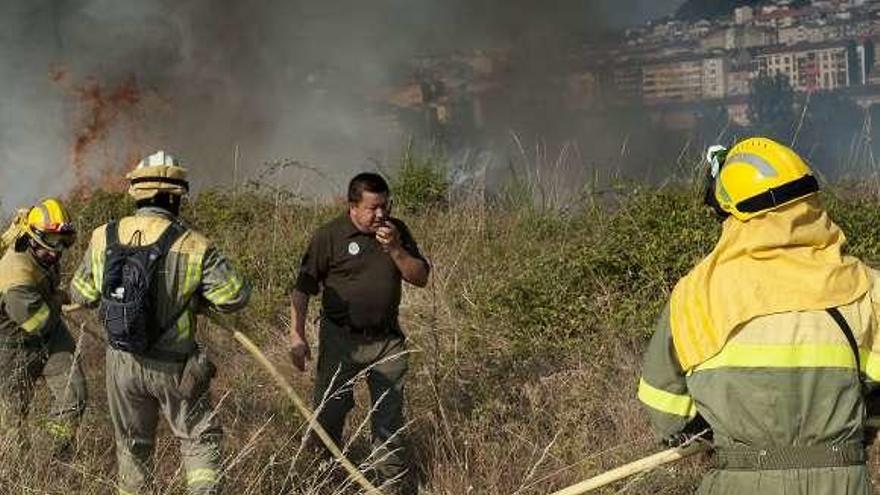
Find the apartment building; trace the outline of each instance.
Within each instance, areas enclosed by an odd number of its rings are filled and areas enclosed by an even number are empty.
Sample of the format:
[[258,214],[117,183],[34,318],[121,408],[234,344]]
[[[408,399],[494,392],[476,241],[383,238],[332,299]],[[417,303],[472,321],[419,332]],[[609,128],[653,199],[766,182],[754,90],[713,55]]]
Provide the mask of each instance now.
[[706,99],[723,98],[726,92],[726,80],[727,62],[725,57],[703,57],[682,58],[646,65],[642,70],[642,101],[647,104],[654,104],[668,102],[685,102]]
[[772,28],[746,25],[735,25],[716,29],[700,39],[699,43],[702,50],[732,50],[772,45],[777,44],[777,30]]
[[841,36],[841,27],[838,25],[819,24],[821,25],[809,25],[802,24],[778,29],[778,38],[779,44],[786,45],[796,45],[806,43],[822,43],[837,39]]
[[726,92],[725,96],[729,97],[742,96],[750,94],[752,80],[756,71],[755,68],[755,63],[753,59],[746,57],[739,57],[731,60],[726,71]]
[[703,86],[703,66],[701,58],[691,60],[675,60],[644,66],[642,85],[643,101],[648,104],[654,104],[666,102],[674,102],[695,101],[701,99]]
[[703,75],[702,80],[702,93],[701,98],[706,99],[716,99],[725,97],[727,90],[727,72],[729,68],[729,64],[726,57],[714,57],[712,58],[706,58],[702,60]]
[[806,44],[789,47],[774,47],[761,50],[755,57],[758,74],[771,75],[781,73],[787,77],[792,88],[799,91],[832,90],[850,86],[850,61],[848,44],[838,42],[817,44]]
[[604,75],[602,82],[602,87],[605,88],[605,92],[614,97],[637,101],[642,98],[643,86],[643,68],[638,64],[632,63],[630,64],[624,64],[613,67],[609,72]]

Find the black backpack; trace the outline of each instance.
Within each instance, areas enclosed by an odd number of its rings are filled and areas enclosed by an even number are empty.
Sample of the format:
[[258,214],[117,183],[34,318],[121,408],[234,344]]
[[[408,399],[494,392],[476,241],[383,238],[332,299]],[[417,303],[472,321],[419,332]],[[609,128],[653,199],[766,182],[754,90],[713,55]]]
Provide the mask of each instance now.
[[135,354],[145,354],[165,331],[169,322],[158,322],[156,302],[159,289],[156,285],[156,269],[163,264],[166,255],[175,241],[186,232],[186,228],[177,221],[172,221],[155,243],[144,246],[120,244],[118,234],[118,221],[108,223],[107,231],[104,272],[99,313],[106,331],[109,345],[113,348]]

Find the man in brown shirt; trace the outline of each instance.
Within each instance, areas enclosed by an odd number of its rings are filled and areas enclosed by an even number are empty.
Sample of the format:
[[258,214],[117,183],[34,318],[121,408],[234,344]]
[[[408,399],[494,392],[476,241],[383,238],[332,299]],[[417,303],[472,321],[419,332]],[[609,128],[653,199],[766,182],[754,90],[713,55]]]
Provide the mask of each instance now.
[[404,223],[390,216],[390,193],[387,183],[376,173],[360,173],[349,183],[347,212],[319,228],[313,237],[303,258],[295,287],[291,295],[291,353],[294,366],[302,372],[311,356],[305,333],[305,325],[309,297],[322,293],[322,315],[319,336],[319,353],[315,381],[314,402],[319,422],[340,445],[346,415],[353,408],[353,381],[360,373],[366,376],[373,408],[371,421],[376,471],[382,482],[392,482],[397,494],[414,493],[412,484],[406,478],[406,457],[400,431],[403,425],[403,387],[407,364],[405,340],[398,323],[398,310],[401,294],[401,279],[421,288],[428,284],[429,266]]

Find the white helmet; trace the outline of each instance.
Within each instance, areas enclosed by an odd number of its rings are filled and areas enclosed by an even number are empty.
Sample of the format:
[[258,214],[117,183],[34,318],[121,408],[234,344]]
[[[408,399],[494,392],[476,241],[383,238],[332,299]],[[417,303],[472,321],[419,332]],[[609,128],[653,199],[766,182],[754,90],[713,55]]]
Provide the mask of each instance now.
[[159,191],[181,196],[189,192],[189,183],[187,179],[188,172],[173,155],[161,150],[142,159],[132,171],[125,176],[130,182],[129,193],[137,201],[153,198]]

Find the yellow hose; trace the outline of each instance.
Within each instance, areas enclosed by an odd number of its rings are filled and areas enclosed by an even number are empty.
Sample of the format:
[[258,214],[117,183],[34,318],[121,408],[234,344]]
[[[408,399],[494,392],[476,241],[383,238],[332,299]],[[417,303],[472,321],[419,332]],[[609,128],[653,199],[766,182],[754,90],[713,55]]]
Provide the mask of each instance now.
[[[370,483],[366,478],[343,454],[317,420],[287,380],[250,339],[239,331],[231,328],[216,318],[211,319],[221,327],[230,332],[235,340],[275,379],[276,383],[294,404],[297,410],[308,422],[309,426],[318,436],[322,442],[355,481],[366,490],[366,495],[383,495],[381,491]],[[711,449],[709,444],[702,442],[695,442],[685,446],[669,449],[621,466],[561,490],[552,493],[551,495],[580,495],[633,475],[646,472],[668,463],[674,462]],[[880,427],[880,417],[870,417],[866,422],[869,426]],[[83,309],[78,305],[68,305],[63,308],[66,313]]]
[[[712,446],[706,442],[691,441],[691,443],[659,452],[605,472],[576,484],[552,493],[551,495],[581,495],[633,475],[650,471],[662,465],[670,463],[704,452],[711,450]],[[866,425],[875,428],[880,427],[880,417],[871,417],[866,420]]]
[[649,471],[664,464],[670,463],[712,449],[708,443],[695,443],[686,446],[669,449],[624,465],[601,474],[556,492],[550,495],[580,495],[633,475]]
[[[269,360],[256,344],[240,331],[231,328],[217,318],[211,318],[217,325],[231,333],[233,338],[270,374],[276,383],[293,403],[299,414],[307,420],[309,426],[318,436],[324,445],[349,474],[353,480],[366,490],[366,495],[384,495],[381,491],[376,487],[359,471],[357,467],[348,460],[325,430],[316,419],[315,415],[308,409],[304,402],[287,380]],[[74,304],[63,306],[64,313],[69,313],[84,309],[81,305]]]
[[366,495],[382,495],[381,491],[370,483],[366,478],[345,456],[322,426],[316,419],[314,414],[309,410],[287,380],[248,337],[239,331],[226,328],[226,330],[231,331],[233,338],[241,344],[261,365],[275,380],[277,384],[294,404],[299,413],[308,421],[309,427],[315,432],[326,447],[357,483],[366,490]]

